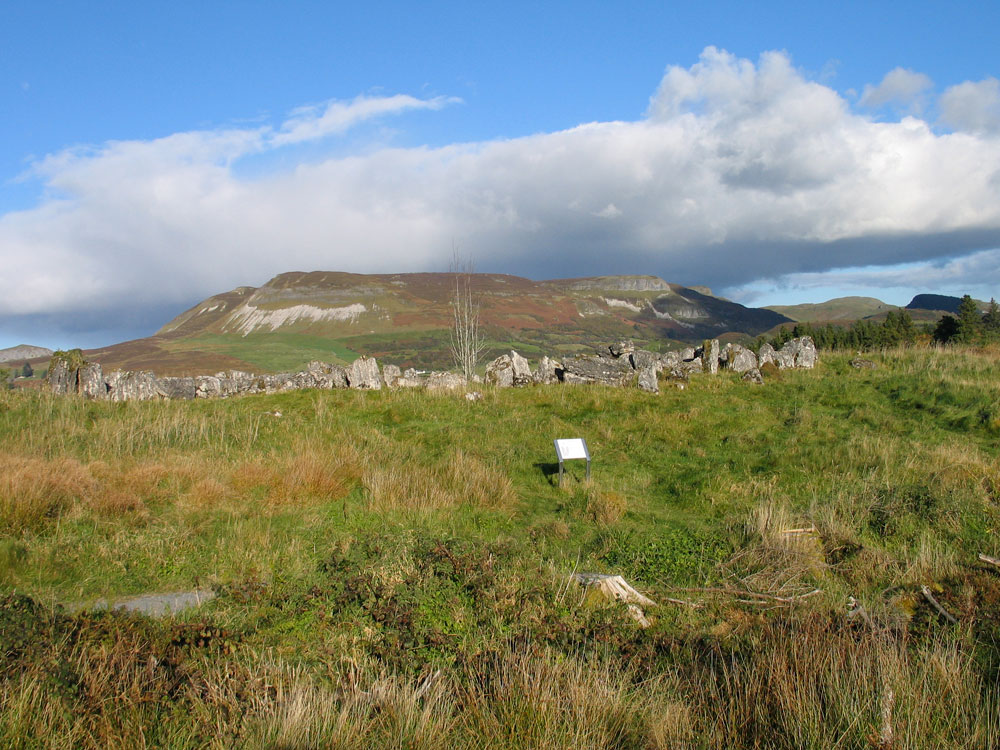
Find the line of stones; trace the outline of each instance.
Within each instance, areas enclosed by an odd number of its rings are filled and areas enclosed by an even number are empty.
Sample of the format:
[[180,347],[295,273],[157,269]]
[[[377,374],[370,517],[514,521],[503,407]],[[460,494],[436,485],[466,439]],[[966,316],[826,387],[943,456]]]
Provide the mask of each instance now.
[[[113,371],[105,374],[99,363],[74,364],[69,358],[55,357],[50,365],[47,380],[50,391],[59,394],[78,394],[88,399],[118,401],[169,399],[223,398],[240,394],[271,393],[309,388],[329,389],[342,388],[367,389],[421,387],[431,390],[456,390],[470,385],[463,376],[448,372],[425,373],[388,364],[380,367],[374,358],[363,356],[346,367],[317,361],[311,362],[304,371],[261,375],[238,371],[187,377],[156,377],[152,371]],[[486,366],[485,381],[499,387],[514,387],[532,384],[595,383],[623,387],[636,383],[643,391],[658,392],[660,373],[682,388],[692,373],[728,369],[742,374],[745,380],[764,382],[759,368],[770,362],[779,368],[813,367],[817,360],[816,348],[808,336],[787,342],[780,351],[764,344],[757,355],[736,343],[721,348],[717,339],[707,340],[702,347],[661,354],[638,349],[626,342],[613,345],[597,355],[580,355],[560,361],[544,356],[533,373],[528,361],[514,350],[497,358]]]

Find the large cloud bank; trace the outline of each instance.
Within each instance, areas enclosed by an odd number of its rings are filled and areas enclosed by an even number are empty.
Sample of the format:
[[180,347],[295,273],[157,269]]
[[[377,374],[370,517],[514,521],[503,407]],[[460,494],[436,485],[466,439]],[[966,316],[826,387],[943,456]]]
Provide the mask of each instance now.
[[[694,66],[668,68],[642,119],[630,122],[598,122],[529,137],[431,148],[366,148],[344,155],[317,157],[302,145],[325,143],[374,120],[412,110],[459,106],[446,99],[367,97],[297,111],[280,125],[180,133],[150,141],[115,142],[51,155],[33,166],[33,175],[44,181],[47,197],[35,208],[0,216],[0,316],[96,311],[185,303],[240,284],[255,284],[285,270],[331,269],[375,272],[446,269],[455,243],[480,269],[543,277],[612,273],[655,273],[674,281],[733,289],[759,281],[855,266],[880,266],[917,261],[941,263],[1000,247],[1000,96],[996,79],[967,82],[943,91],[924,120],[911,114],[883,122],[870,107],[926,99],[933,83],[920,73],[898,69],[864,92],[856,106],[833,89],[804,77],[783,53],[766,53],[755,63],[709,47]],[[283,168],[248,170],[241,165],[291,149],[307,152]],[[984,262],[954,266],[975,268],[981,284]]]

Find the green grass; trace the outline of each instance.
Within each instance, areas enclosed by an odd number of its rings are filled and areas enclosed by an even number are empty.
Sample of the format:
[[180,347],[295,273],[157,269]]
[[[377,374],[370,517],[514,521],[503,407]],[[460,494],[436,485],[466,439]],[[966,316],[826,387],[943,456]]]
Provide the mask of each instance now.
[[319,336],[277,332],[244,336],[215,334],[203,334],[171,346],[171,350],[204,350],[235,357],[267,372],[290,372],[304,370],[309,361],[316,360],[338,363],[349,363],[360,355],[340,342]]
[[[522,747],[878,747],[887,709],[894,747],[989,746],[1000,738],[997,693],[1000,585],[975,555],[1000,556],[1000,426],[996,352],[909,350],[882,354],[877,370],[854,371],[845,355],[826,355],[816,371],[785,371],[758,388],[727,374],[696,377],[684,391],[666,387],[659,396],[601,387],[485,388],[483,401],[412,391],[308,391],[216,401],[109,404],[23,392],[0,392],[0,559],[0,642],[16,644],[0,649],[0,741],[15,746],[97,746],[139,736],[163,746]],[[67,614],[54,604],[209,586],[220,592],[215,601],[165,622],[115,614]],[[594,606],[567,580],[573,570],[619,573],[662,606],[649,611],[652,627],[639,629],[621,605]],[[591,482],[573,462],[563,488],[555,483],[554,437],[586,437],[594,462]],[[919,592],[925,584],[960,623],[948,626]],[[861,601],[869,620],[845,618],[847,597]],[[420,692],[425,678],[440,668],[440,682]],[[785,535],[785,529],[810,527],[816,533]]]

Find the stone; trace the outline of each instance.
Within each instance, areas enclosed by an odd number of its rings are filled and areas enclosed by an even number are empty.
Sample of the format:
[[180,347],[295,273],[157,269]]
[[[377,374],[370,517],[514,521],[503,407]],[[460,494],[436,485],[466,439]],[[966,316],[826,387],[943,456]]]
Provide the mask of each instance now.
[[195,378],[196,390],[196,398],[205,398],[218,397],[221,392],[219,378],[212,376],[198,376]]
[[512,375],[512,383],[515,387],[519,387],[532,384],[533,380],[532,374],[529,363],[523,356],[519,355],[516,351],[512,350],[510,356]]
[[657,373],[657,368],[652,365],[648,365],[638,370],[638,387],[642,390],[654,394],[659,393],[659,389]]
[[764,380],[760,370],[755,367],[748,370],[743,374],[742,379],[745,382],[763,385]]
[[718,338],[704,341],[703,348],[703,361],[708,372],[712,374],[716,374],[719,368],[720,350]]
[[562,372],[562,381],[568,383],[599,383],[615,386],[625,386],[635,374],[628,359],[582,355],[565,360]]
[[694,360],[696,356],[695,348],[691,347],[686,347],[680,351],[681,360],[685,362]]
[[75,369],[71,369],[67,360],[61,357],[54,357],[50,363],[46,378],[50,391],[55,394],[62,395],[77,392],[77,385],[78,371]]
[[811,337],[807,336],[803,336],[798,339],[798,344],[795,359],[795,366],[801,368],[812,369],[818,361],[818,353]]
[[311,361],[307,367],[307,371],[313,376],[315,383],[315,387],[323,389],[335,389],[348,387],[346,372],[342,366],[318,361]]
[[464,388],[468,385],[464,376],[456,373],[446,372],[431,372],[426,379],[426,387],[428,391],[447,390],[454,390]]
[[680,366],[687,374],[695,373],[699,373],[703,372],[703,361],[699,356],[691,360],[685,361]]
[[669,369],[675,367],[680,366],[683,361],[683,358],[681,352],[672,351],[659,354],[661,366],[665,369]]
[[407,387],[421,387],[425,384],[420,372],[413,368],[409,368],[403,372],[402,376],[396,380],[396,387],[400,388]]
[[509,354],[503,354],[496,358],[486,366],[485,375],[485,379],[487,383],[492,384],[498,387],[513,387],[514,383],[513,363]]
[[108,379],[108,399],[115,402],[134,401],[143,401],[166,397],[166,395],[159,387],[158,381],[153,373],[149,371],[115,371]]
[[107,400],[109,395],[109,390],[104,378],[101,365],[98,363],[87,363],[80,368],[78,372],[78,393],[86,398],[98,400]]
[[621,341],[611,345],[608,348],[611,355],[616,358],[622,357],[631,354],[635,349],[635,344],[630,340],[628,341]]
[[363,356],[351,363],[346,372],[349,387],[355,389],[364,389],[379,390],[382,386],[378,363],[375,358]]
[[768,343],[763,343],[758,350],[758,366],[762,367],[768,363],[772,363],[776,364],[774,348]]
[[648,367],[655,367],[658,372],[661,368],[661,364],[659,356],[655,353],[644,350],[637,350],[629,354],[631,367],[638,371]]
[[167,398],[184,400],[197,398],[197,379],[192,377],[164,377],[158,379],[158,386]]
[[877,369],[878,365],[873,361],[859,357],[857,357],[849,361],[850,366],[856,369]]
[[547,356],[543,356],[540,361],[534,375],[535,382],[539,384],[551,384],[559,382],[558,370],[562,369],[561,365],[558,361],[551,359]]
[[727,345],[726,367],[735,372],[742,374],[758,366],[757,358],[752,351],[738,344]]
[[812,369],[818,361],[818,354],[813,341],[808,335],[788,341],[775,355],[775,362],[781,369],[798,368]]
[[395,389],[399,387],[397,383],[402,377],[402,372],[398,366],[390,364],[387,364],[382,366],[382,375],[384,384],[391,389]]
[[477,402],[482,400],[483,396],[482,392],[476,391],[472,391],[465,394],[465,399],[471,402]]

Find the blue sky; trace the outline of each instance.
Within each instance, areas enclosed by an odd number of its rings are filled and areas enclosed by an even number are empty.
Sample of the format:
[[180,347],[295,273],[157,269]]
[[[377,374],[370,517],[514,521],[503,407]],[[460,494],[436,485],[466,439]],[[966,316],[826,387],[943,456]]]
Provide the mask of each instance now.
[[293,270],[412,271],[446,269],[453,245],[474,258],[478,269],[539,277],[650,272],[679,283],[703,284],[752,305],[819,300],[854,293],[901,304],[919,290],[990,297],[1000,285],[1000,58],[995,41],[1000,15],[998,4],[910,3],[507,3],[484,9],[468,3],[184,3],[0,3],[0,281],[0,344],[99,345],[150,333],[179,311],[210,294]]

